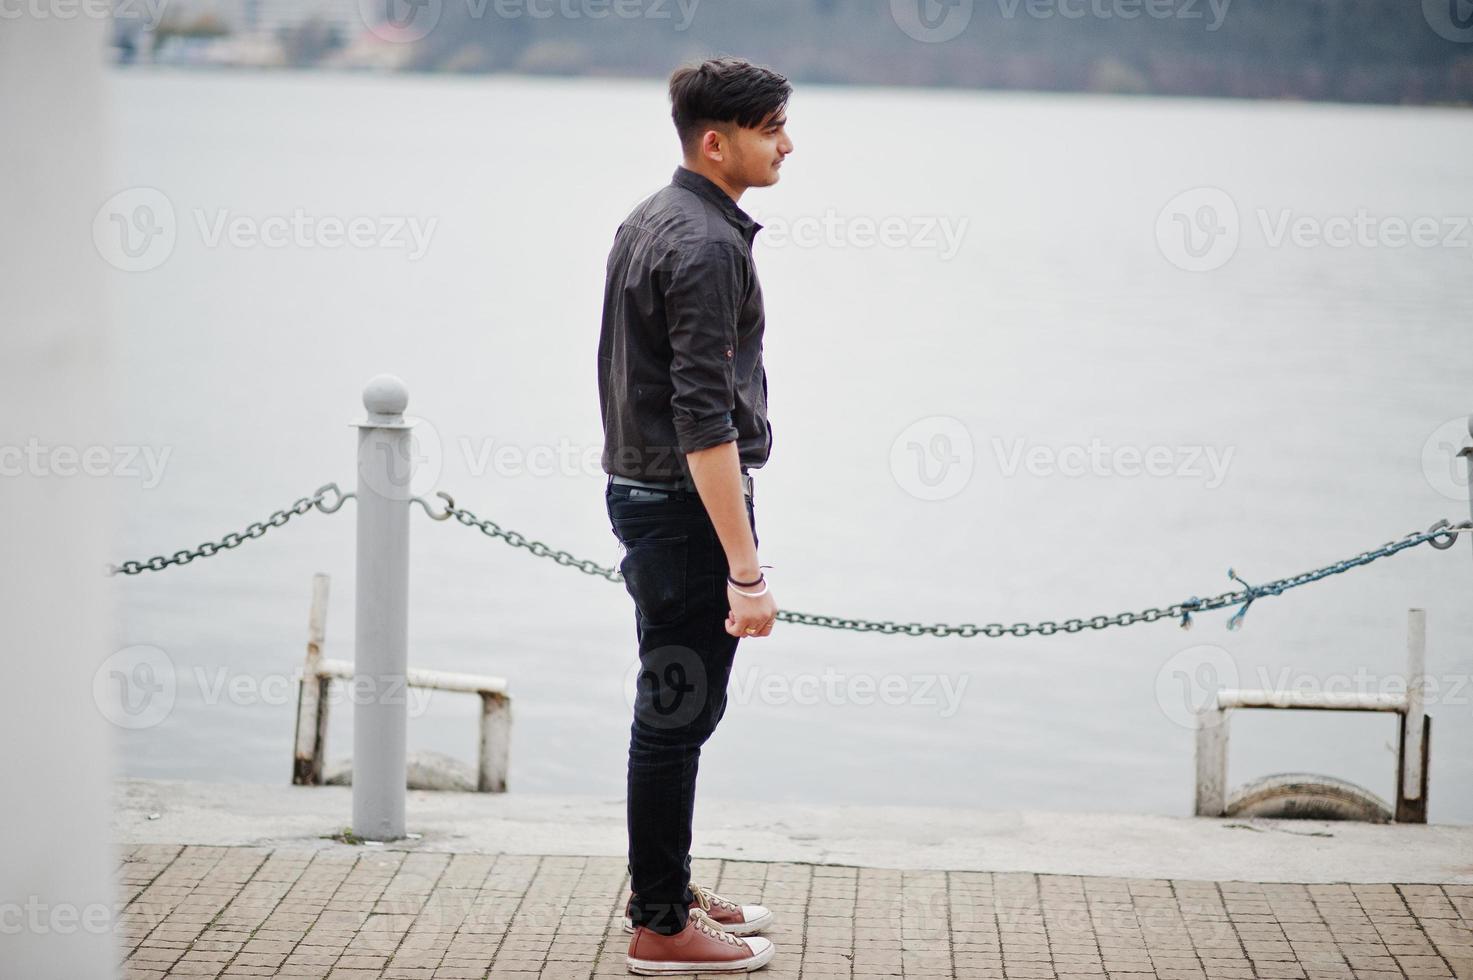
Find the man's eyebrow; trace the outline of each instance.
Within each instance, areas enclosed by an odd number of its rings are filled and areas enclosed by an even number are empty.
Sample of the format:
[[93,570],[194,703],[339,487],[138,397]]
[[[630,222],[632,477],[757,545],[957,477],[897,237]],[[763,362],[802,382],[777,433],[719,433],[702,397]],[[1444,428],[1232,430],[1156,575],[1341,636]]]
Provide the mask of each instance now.
[[762,128],[782,127],[786,122],[786,117],[779,118],[770,121]]

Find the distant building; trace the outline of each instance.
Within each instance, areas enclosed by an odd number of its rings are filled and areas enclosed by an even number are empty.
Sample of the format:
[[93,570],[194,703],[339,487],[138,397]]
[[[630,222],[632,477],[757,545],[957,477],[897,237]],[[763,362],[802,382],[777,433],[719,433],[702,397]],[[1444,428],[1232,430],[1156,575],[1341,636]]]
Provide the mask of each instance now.
[[280,30],[294,28],[314,19],[336,28],[343,42],[350,41],[366,28],[360,11],[359,0],[233,0],[240,9],[239,27],[245,32],[275,34]]
[[345,43],[353,40],[365,27],[358,0],[168,0],[166,19],[182,24],[212,22],[220,24],[234,35],[276,35],[282,30],[296,28],[315,19],[336,29]]

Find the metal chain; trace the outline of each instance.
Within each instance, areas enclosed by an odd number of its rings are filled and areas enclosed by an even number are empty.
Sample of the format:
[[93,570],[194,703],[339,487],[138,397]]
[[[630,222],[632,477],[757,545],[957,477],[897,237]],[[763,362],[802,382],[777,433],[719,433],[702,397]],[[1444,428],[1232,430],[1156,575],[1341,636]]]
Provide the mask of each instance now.
[[[1164,608],[1150,607],[1140,611],[1036,623],[933,625],[852,619],[782,610],[775,617],[780,621],[835,629],[890,634],[1000,638],[1006,635],[1020,637],[1095,630],[1169,618],[1178,619],[1182,628],[1190,628],[1193,614],[1242,604],[1228,622],[1228,629],[1238,628],[1252,603],[1261,596],[1274,595],[1361,566],[1426,542],[1441,551],[1452,547],[1461,531],[1473,531],[1473,520],[1454,524],[1443,518],[1425,531],[1408,533],[1404,537],[1330,565],[1256,586],[1247,583],[1230,568],[1227,574],[1244,587],[1206,599],[1195,596]],[[284,525],[293,517],[315,508],[324,513],[333,513],[356,494],[342,492],[335,483],[328,483],[261,522],[253,522],[244,531],[227,533],[218,543],[206,542],[194,549],[108,567],[107,575],[135,575],[145,570],[158,571],[237,547],[246,540],[261,537],[270,528]],[[446,507],[438,514],[424,498],[412,497],[434,521],[455,519],[461,524],[555,562],[616,583],[624,581],[619,570],[555,549],[456,506],[450,494],[438,492]]]
[[420,504],[432,519],[442,521],[453,517],[464,526],[477,528],[488,537],[503,539],[508,545],[527,548],[534,556],[550,558],[561,565],[573,567],[587,574],[602,577],[612,582],[623,582],[623,575],[615,568],[602,566],[589,559],[578,559],[566,551],[552,549],[541,541],[529,540],[523,535],[515,531],[505,530],[491,520],[479,518],[471,512],[455,505],[453,497],[443,492],[437,492],[437,496],[445,500],[445,510],[437,515],[423,498],[411,498]]
[[[1193,614],[1242,604],[1227,624],[1229,629],[1238,629],[1249,607],[1259,596],[1274,595],[1377,560],[1427,542],[1442,551],[1452,546],[1461,532],[1473,530],[1473,520],[1452,524],[1444,518],[1425,531],[1409,533],[1400,539],[1327,566],[1257,586],[1249,585],[1230,568],[1227,574],[1244,587],[1206,599],[1195,596],[1164,608],[1150,607],[1140,611],[1036,623],[961,625],[906,623],[852,619],[782,610],[775,616],[780,621],[834,629],[891,634],[1001,638],[1005,635],[1023,637],[1035,634],[1044,636],[1146,622],[1152,623],[1164,618],[1177,619],[1183,628],[1191,628]],[[619,571],[534,541],[456,506],[450,494],[437,493],[445,502],[445,510],[437,515],[423,498],[414,498],[435,521],[452,518],[493,538],[501,538],[509,544],[613,582],[623,582]]]
[[145,561],[129,560],[120,565],[109,565],[107,571],[109,577],[118,574],[135,575],[145,570],[160,571],[171,565],[184,565],[197,558],[208,557],[236,547],[248,539],[260,538],[270,528],[285,525],[293,515],[304,514],[314,507],[324,513],[335,513],[346,500],[355,497],[354,492],[343,493],[335,483],[328,483],[318,489],[312,496],[299,498],[290,507],[275,511],[268,519],[250,524],[243,532],[229,532],[218,543],[206,542],[191,550],[180,550],[169,556],[155,556]]

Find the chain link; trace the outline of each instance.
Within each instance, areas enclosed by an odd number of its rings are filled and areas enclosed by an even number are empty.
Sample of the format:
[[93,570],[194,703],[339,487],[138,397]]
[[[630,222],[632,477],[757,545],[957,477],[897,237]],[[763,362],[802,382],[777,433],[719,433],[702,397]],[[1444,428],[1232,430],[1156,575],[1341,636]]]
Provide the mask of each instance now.
[[552,549],[541,541],[529,540],[523,535],[515,531],[503,529],[492,520],[479,518],[468,510],[456,506],[452,497],[442,492],[438,494],[445,502],[445,512],[435,515],[427,502],[417,498],[426,511],[434,520],[444,520],[452,517],[463,525],[478,529],[488,537],[501,539],[511,546],[526,548],[535,556],[549,558],[561,565],[573,567],[587,574],[601,577],[615,583],[624,581],[622,574],[615,568],[600,565],[588,559],[579,559],[565,551]]
[[109,565],[106,572],[110,577],[118,574],[135,575],[145,571],[160,571],[172,565],[185,565],[197,558],[211,557],[221,552],[237,547],[246,540],[262,537],[269,528],[284,526],[292,516],[303,514],[314,507],[324,513],[334,513],[349,499],[355,497],[354,493],[343,493],[335,483],[328,483],[318,489],[312,496],[300,498],[287,508],[276,511],[264,521],[253,522],[240,532],[229,532],[218,542],[205,542],[193,550],[183,549],[170,556],[157,555],[144,561],[130,560],[118,565]]
[[[1098,630],[1113,626],[1127,626],[1140,622],[1153,623],[1164,618],[1176,619],[1183,628],[1190,628],[1194,614],[1242,604],[1228,623],[1228,629],[1237,629],[1252,602],[1265,595],[1274,595],[1377,560],[1427,542],[1440,550],[1451,547],[1461,532],[1473,530],[1473,520],[1454,525],[1443,518],[1426,531],[1411,532],[1404,537],[1330,565],[1257,586],[1246,584],[1231,568],[1227,573],[1244,587],[1204,599],[1195,596],[1163,608],[1149,607],[1140,611],[1070,619],[1060,622],[1046,620],[1035,623],[934,625],[853,619],[783,610],[775,616],[779,621],[840,630],[919,636],[1004,637],[1049,636],[1059,632],[1078,633],[1086,629]],[[513,546],[526,548],[533,554],[614,582],[624,581],[619,571],[527,539],[455,505],[449,494],[439,493],[446,503],[445,513],[435,514],[426,501],[418,500],[429,515],[438,521],[453,517],[463,525],[477,528],[489,537],[501,539]]]

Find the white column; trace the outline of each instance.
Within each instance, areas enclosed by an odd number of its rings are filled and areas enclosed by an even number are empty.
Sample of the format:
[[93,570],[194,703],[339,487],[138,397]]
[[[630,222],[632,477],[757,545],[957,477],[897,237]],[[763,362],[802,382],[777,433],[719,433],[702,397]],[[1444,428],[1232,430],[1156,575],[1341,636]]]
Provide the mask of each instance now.
[[1424,718],[1424,695],[1426,652],[1425,644],[1426,628],[1426,610],[1413,608],[1408,611],[1408,652],[1406,710],[1403,716],[1404,731],[1402,740],[1403,752],[1402,768],[1403,778],[1402,795],[1408,800],[1418,800],[1421,796]]
[[113,660],[114,647],[125,645],[112,623],[112,602],[133,583],[104,575],[107,564],[122,559],[114,533],[114,487],[129,478],[84,467],[88,456],[121,459],[111,375],[114,350],[129,340],[110,326],[104,289],[126,273],[106,265],[93,239],[93,225],[106,199],[123,188],[109,185],[105,67],[110,19],[77,4],[64,19],[57,4],[4,4],[0,16],[0,340],[0,534],[6,565],[0,580],[0,620],[4,628],[6,705],[0,715],[0,783],[5,797],[0,867],[0,976],[41,980],[117,977],[122,956],[115,913],[119,897],[113,873],[119,859],[110,822],[121,706],[153,703],[165,677]]
[[393,375],[380,375],[371,380],[362,394],[367,417],[358,422],[358,460],[354,678],[349,682],[353,719],[353,833],[369,840],[395,840],[405,836],[407,704],[407,629],[409,518],[413,464],[411,425],[402,418],[409,398],[405,384]]

